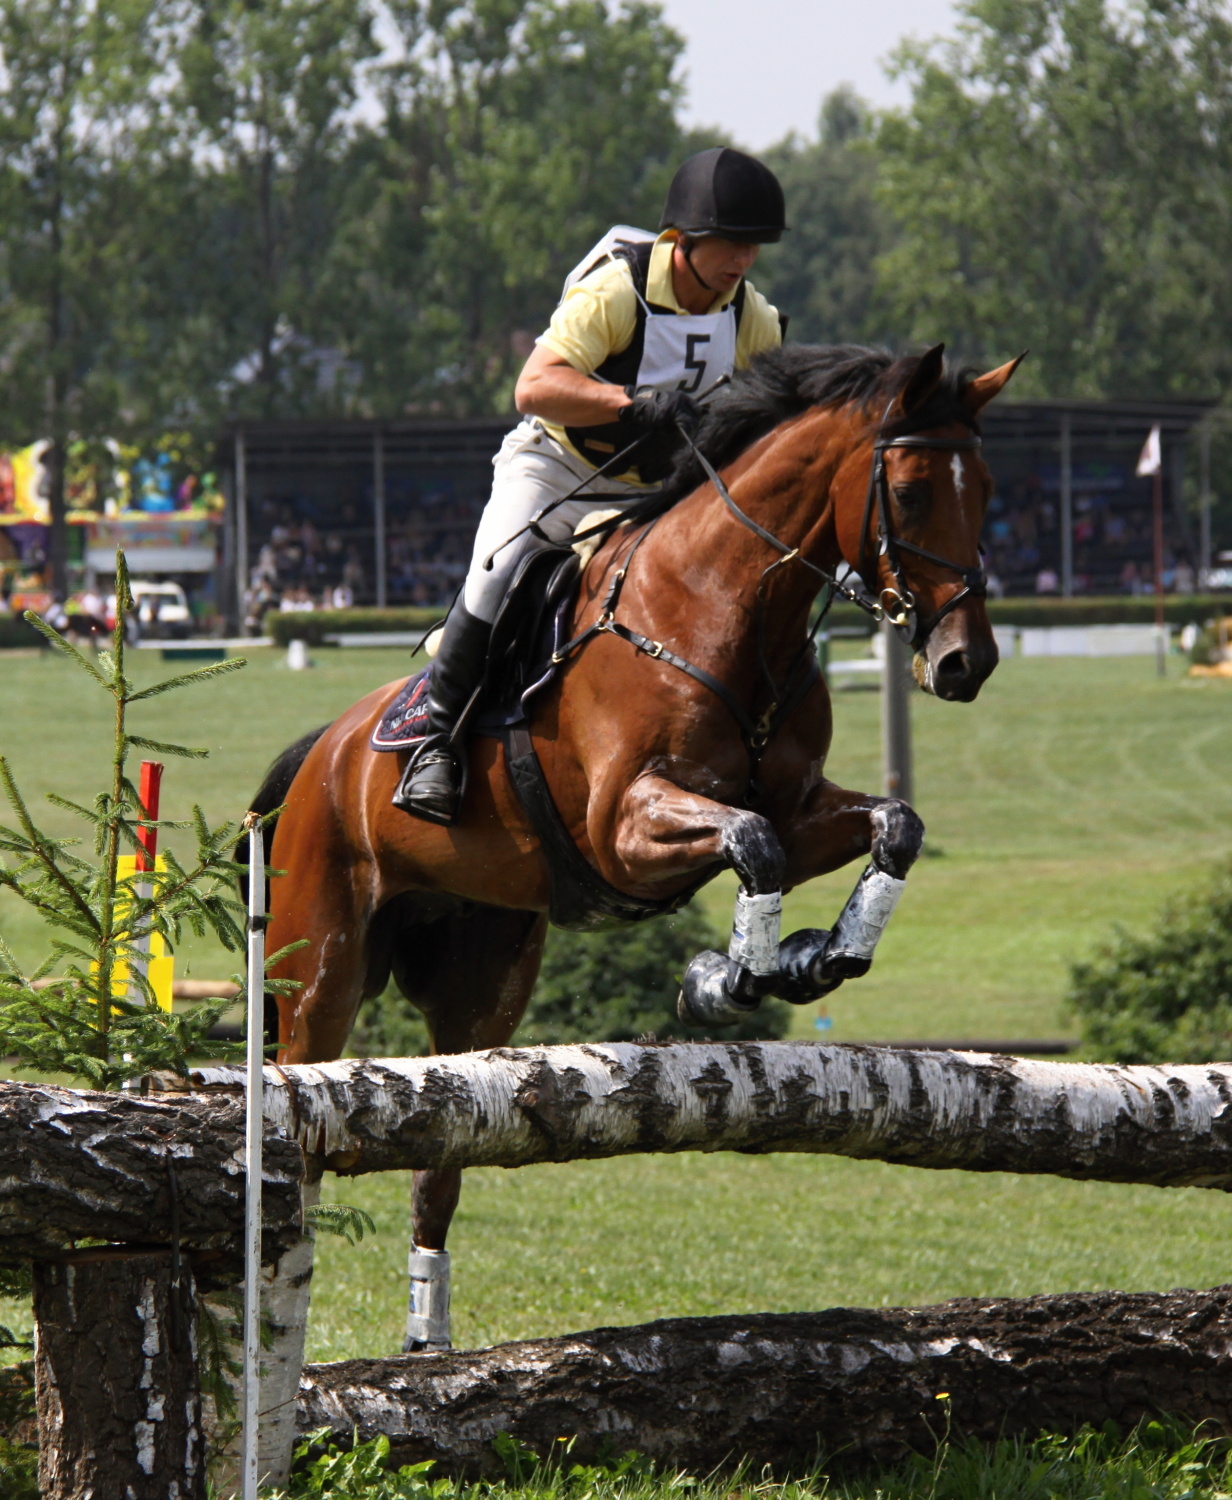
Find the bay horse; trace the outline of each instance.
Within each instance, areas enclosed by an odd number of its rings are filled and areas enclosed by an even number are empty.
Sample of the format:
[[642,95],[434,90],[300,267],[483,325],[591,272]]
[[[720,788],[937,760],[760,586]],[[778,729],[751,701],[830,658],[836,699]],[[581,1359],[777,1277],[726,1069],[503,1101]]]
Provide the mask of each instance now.
[[[870,610],[888,613],[914,646],[918,684],[945,701],[971,702],[999,660],[985,605],[978,539],[992,481],[979,453],[978,414],[1012,376],[1018,360],[979,376],[946,368],[942,345],[916,358],[857,348],[789,346],[762,356],[711,402],[697,444],[670,480],[655,524],[617,526],[585,567],[571,622],[573,640],[551,685],[533,701],[527,729],[556,809],[591,877],[633,903],[668,906],[728,866],[741,877],[731,950],[693,960],[682,1000],[691,1018],[722,1025],[773,991],[801,1003],[864,971],[923,837],[922,823],[903,802],[837,787],[823,774],[832,731],[830,698],[807,630],[818,593],[845,572]],[[553,897],[550,865],[511,779],[508,753],[499,738],[474,737],[461,817],[449,828],[414,819],[390,805],[406,755],[372,753],[370,735],[402,683],[383,686],[279,757],[253,805],[260,812],[286,804],[273,832],[270,930],[271,949],[307,939],[276,971],[303,987],[279,1001],[280,1061],[303,1064],[340,1057],[360,1002],[382,993],[390,976],[425,1017],[434,1051],[450,1053],[505,1045],[515,1033],[536,977]],[[868,854],[871,860],[834,932],[811,931],[778,941],[780,893]],[[419,1250],[442,1252],[461,1186],[459,1171],[416,1173],[412,1231]]]

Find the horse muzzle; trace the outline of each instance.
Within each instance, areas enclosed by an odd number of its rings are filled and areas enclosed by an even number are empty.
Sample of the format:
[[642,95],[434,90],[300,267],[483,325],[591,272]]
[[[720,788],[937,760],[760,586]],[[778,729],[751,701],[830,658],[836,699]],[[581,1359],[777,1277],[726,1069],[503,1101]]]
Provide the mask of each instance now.
[[961,612],[956,611],[939,622],[914,658],[913,669],[917,681],[924,690],[945,701],[972,702],[999,662],[999,651],[990,627],[985,623],[979,628]]

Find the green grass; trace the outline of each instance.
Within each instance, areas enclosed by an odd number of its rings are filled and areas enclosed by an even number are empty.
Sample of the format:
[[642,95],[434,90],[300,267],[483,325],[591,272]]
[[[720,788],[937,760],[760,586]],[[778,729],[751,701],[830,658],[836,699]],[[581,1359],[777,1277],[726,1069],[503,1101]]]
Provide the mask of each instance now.
[[396,1476],[386,1469],[387,1443],[379,1438],[348,1453],[331,1448],[299,1471],[285,1500],[318,1495],[344,1500],[684,1500],[864,1500],[1227,1500],[1232,1471],[1226,1444],[1199,1436],[1170,1420],[1144,1422],[1128,1435],[1086,1429],[1072,1438],[1046,1435],[1029,1441],[1010,1439],[985,1446],[950,1433],[940,1407],[935,1452],[915,1456],[896,1467],[857,1477],[829,1477],[825,1462],[811,1475],[786,1480],[748,1471],[702,1478],[662,1471],[628,1454],[605,1465],[574,1464],[566,1447],[553,1463],[535,1463],[506,1439],[501,1449],[511,1476],[505,1481],[472,1483],[431,1478],[429,1465],[406,1466]]
[[[456,1334],[462,1345],[670,1315],[924,1302],[954,1295],[1010,1295],[1082,1288],[1200,1286],[1232,1278],[1224,1199],[1213,1194],[929,1172],[825,1159],[679,1156],[469,1173],[453,1236]],[[1232,823],[1232,685],[1155,676],[1150,659],[1006,662],[970,707],[915,699],[916,797],[935,857],[920,861],[870,977],[830,997],[831,1039],[1062,1035],[1067,966],[1118,922],[1149,922],[1164,898],[1228,853]],[[209,746],[214,758],[200,766],[169,766],[165,794],[172,817],[198,799],[212,818],[241,815],[270,757],[294,737],[406,668],[403,652],[321,651],[313,672],[287,673],[280,653],[256,652],[250,670],[190,697],[156,700],[139,732]],[[387,1353],[399,1348],[404,1314],[408,1182],[395,1175],[326,1183],[326,1196],[369,1208],[379,1232],[358,1247],[322,1240],[309,1351],[314,1359]],[[107,731],[105,706],[63,662],[0,656],[0,743],[28,791],[87,796],[98,784]],[[877,695],[839,693],[830,774],[847,787],[878,788]],[[791,895],[789,925],[829,925],[851,888],[855,866]],[[23,955],[38,952],[42,935],[6,898],[0,898],[0,929]],[[218,977],[232,966],[209,949],[188,947],[185,966],[198,977]],[[717,881],[706,899],[721,922],[730,916],[731,881]],[[814,1006],[797,1013],[797,1033],[813,1037]]]

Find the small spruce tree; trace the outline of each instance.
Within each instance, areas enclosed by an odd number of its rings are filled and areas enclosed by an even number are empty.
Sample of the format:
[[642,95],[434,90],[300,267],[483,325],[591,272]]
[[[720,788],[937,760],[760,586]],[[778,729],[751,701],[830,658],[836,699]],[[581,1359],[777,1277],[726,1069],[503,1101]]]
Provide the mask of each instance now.
[[[106,1090],[160,1068],[186,1076],[192,1058],[240,1055],[240,1049],[208,1040],[208,1031],[234,999],[208,999],[181,1015],[158,1008],[143,964],[150,936],[157,933],[172,950],[186,927],[201,936],[210,931],[229,952],[244,949],[243,909],[236,896],[237,867],[231,856],[239,825],[210,826],[197,806],[190,824],[148,819],[126,765],[133,749],[195,760],[209,752],[152,740],[131,732],[129,717],[134,706],[173,690],[204,684],[247,665],[242,658],[213,664],[140,688],[129,678],[125,656],[125,623],[134,608],[124,555],[116,552],[115,623],[111,646],[92,660],[31,611],[25,617],[59,651],[114,700],[111,764],[107,787],[87,806],[54,793],[48,800],[81,819],[91,831],[94,860],[79,855],[80,840],[55,838],[38,826],[6,760],[0,754],[0,786],[15,816],[16,827],[0,826],[0,885],[37,910],[54,933],[46,959],[29,973],[0,938],[0,1054],[16,1056],[22,1067],[38,1072],[74,1075]],[[172,850],[164,851],[161,870],[121,876],[120,855],[137,851],[140,824],[167,829],[192,828],[196,843],[195,857],[183,865]],[[266,980],[268,990],[283,982]]]

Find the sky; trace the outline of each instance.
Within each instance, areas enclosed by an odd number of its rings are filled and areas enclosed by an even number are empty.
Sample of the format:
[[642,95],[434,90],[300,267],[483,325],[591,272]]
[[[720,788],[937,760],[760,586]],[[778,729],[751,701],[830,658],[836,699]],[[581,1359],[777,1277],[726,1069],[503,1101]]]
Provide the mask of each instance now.
[[951,0],[765,0],[662,0],[667,21],[688,41],[684,64],[688,94],[685,117],[688,124],[722,126],[735,141],[756,151],[778,141],[792,129],[807,137],[814,135],[820,100],[838,84],[849,83],[875,106],[907,102],[903,84],[891,84],[881,64],[900,39],[908,35],[924,39],[953,32],[954,10]]

